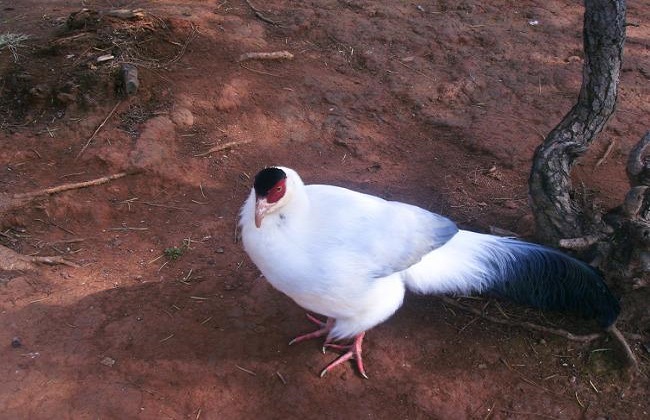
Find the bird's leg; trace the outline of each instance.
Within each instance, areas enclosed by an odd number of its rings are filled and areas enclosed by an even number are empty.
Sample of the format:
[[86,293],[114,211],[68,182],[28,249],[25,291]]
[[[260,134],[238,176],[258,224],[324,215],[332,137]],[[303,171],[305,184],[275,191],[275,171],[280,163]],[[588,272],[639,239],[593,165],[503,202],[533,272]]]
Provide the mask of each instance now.
[[347,351],[338,358],[323,369],[320,374],[320,377],[323,377],[335,367],[351,359],[355,359],[359,373],[365,378],[369,379],[365,371],[361,355],[362,351],[362,344],[365,333],[365,331],[355,336],[353,343],[349,345],[342,345],[326,343],[324,347]]
[[[311,339],[320,337],[328,335],[332,328],[334,324],[334,318],[329,318],[324,322],[307,313],[306,315],[309,320],[320,327],[319,329],[311,333],[301,335],[297,337],[290,341],[289,345],[291,345]],[[325,347],[329,342],[327,338],[323,347],[323,353]]]

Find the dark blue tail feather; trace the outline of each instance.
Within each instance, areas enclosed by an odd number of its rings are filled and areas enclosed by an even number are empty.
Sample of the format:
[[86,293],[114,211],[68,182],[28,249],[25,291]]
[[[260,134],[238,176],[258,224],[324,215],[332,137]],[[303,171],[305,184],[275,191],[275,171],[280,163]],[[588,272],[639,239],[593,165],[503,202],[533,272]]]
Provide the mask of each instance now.
[[507,238],[501,238],[500,242],[508,252],[510,258],[500,258],[487,263],[492,263],[492,273],[499,277],[492,284],[491,291],[520,303],[547,310],[569,311],[596,320],[605,328],[614,323],[620,311],[619,301],[614,297],[605,283],[601,274],[594,268],[557,250],[538,245]]

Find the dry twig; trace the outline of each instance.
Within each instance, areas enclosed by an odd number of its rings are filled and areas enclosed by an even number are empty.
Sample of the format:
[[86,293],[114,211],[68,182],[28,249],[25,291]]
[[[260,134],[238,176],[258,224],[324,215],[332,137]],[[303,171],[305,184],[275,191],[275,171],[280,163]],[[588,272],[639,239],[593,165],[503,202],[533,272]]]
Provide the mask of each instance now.
[[516,411],[505,409],[498,410],[504,413],[527,417],[539,417],[549,419],[556,419],[558,418],[552,416],[541,413],[531,412]]
[[150,69],[159,69],[168,67],[177,62],[183,57],[190,43],[197,37],[199,32],[197,27],[193,24],[191,24],[192,30],[185,40],[182,45],[175,43],[181,47],[174,57],[165,62],[161,62],[156,59],[143,59],[135,57],[130,57],[122,62],[126,64],[133,64],[139,67]]
[[245,0],[248,5],[254,13],[256,17],[264,22],[277,26],[281,26],[280,23],[268,18],[262,14],[260,10],[253,6],[249,0]]
[[95,130],[91,136],[88,139],[86,143],[77,155],[76,158],[77,159],[82,155],[90,144],[97,134],[110,118],[114,113],[118,107],[122,102],[120,99],[114,106],[106,117],[102,122]]
[[281,75],[275,74],[268,72],[263,71],[254,69],[246,66],[244,64],[240,63],[240,67],[241,67],[254,73],[260,74],[262,75],[266,75],[274,77],[282,77]]
[[252,371],[242,367],[238,365],[235,365],[238,369],[252,376],[256,376],[256,373]]
[[282,50],[283,51],[267,52],[251,52],[240,55],[238,61],[240,62],[250,60],[290,60],[294,58],[294,55],[288,51]]
[[196,157],[203,157],[208,155],[212,153],[242,145],[247,144],[251,142],[251,140],[246,140],[242,141],[238,141],[228,142],[223,144],[217,145],[211,148],[208,151],[198,154],[193,155]]
[[276,374],[281,381],[284,385],[287,385],[287,383],[285,379],[282,374],[278,371],[276,371]]
[[612,140],[608,146],[602,157],[598,160],[594,167],[594,170],[598,168],[608,157],[611,153],[615,144],[615,140]]
[[563,248],[577,250],[587,248],[596,243],[603,238],[598,235],[588,235],[588,236],[577,238],[567,238],[559,240],[559,246]]
[[161,204],[149,202],[141,202],[144,204],[149,206],[156,207],[171,209],[185,211],[189,211],[189,209],[181,207],[168,205]]
[[113,17],[124,20],[140,20],[144,19],[145,15],[145,11],[142,9],[114,9],[107,12],[106,13],[107,16]]
[[396,57],[393,57],[395,61],[396,61],[400,64],[408,69],[417,73],[431,81],[435,81],[437,80],[433,77],[417,69],[406,64],[400,59]]

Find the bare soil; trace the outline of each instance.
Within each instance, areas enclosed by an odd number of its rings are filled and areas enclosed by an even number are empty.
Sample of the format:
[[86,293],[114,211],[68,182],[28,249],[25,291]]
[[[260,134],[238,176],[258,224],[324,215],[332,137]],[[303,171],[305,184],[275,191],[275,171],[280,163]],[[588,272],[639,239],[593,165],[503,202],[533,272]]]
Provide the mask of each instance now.
[[[194,418],[571,418],[648,418],[650,410],[648,346],[632,340],[643,373],[631,383],[621,373],[618,349],[607,339],[585,344],[492,323],[447,306],[434,297],[410,296],[396,316],[368,333],[364,353],[370,381],[361,379],[350,364],[321,379],[316,374],[337,355],[320,353],[317,341],[288,347],[289,338],[312,328],[301,309],[266,283],[236,241],[236,220],[254,173],[265,165],[280,164],[296,168],[307,182],[335,184],[418,205],[454,218],[462,227],[486,232],[492,225],[528,237],[535,232],[527,201],[526,181],[534,148],[572,105],[580,86],[583,60],[581,44],[582,7],[567,1],[321,1],[251,0],[259,15],[244,1],[0,1],[1,32],[31,36],[14,50],[0,50],[0,191],[16,193],[133,170],[138,172],[102,186],[65,192],[3,216],[0,243],[24,254],[64,256],[81,267],[43,266],[37,271],[0,272],[0,412],[3,418]],[[628,152],[650,126],[650,2],[629,2],[628,32],[617,113],[574,174],[582,195],[606,208],[619,204],[628,188],[624,170]],[[583,332],[595,327],[584,321],[483,300],[474,303],[491,314],[538,321]],[[634,321],[647,316],[648,305],[622,285],[614,288],[623,301],[622,330],[648,334],[648,326]],[[125,97],[116,77],[123,61],[138,66],[140,87],[135,95]],[[242,53],[286,50],[295,55],[292,60],[237,61]],[[107,11],[142,8],[143,13],[134,19],[110,16]],[[231,146],[203,156],[210,148],[232,142]],[[611,153],[596,166],[612,141]]]

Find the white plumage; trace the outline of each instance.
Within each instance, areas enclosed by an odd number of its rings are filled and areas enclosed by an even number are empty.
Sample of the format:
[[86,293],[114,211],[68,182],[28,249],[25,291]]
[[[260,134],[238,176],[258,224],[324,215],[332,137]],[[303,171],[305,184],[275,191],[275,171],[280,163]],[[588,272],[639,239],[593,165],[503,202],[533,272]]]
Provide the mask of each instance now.
[[[276,167],[263,170],[256,176],[255,185],[241,211],[240,225],[245,250],[269,282],[305,309],[328,317],[328,321],[315,333],[300,337],[294,341],[326,335],[326,346],[350,350],[326,368],[322,374],[343,361],[355,358],[361,373],[365,376],[361,355],[361,343],[364,332],[389,318],[402,304],[406,288],[421,293],[481,292],[490,290],[536,306],[580,311],[589,316],[601,317],[603,324],[612,323],[618,312],[618,305],[598,275],[584,264],[554,250],[515,240],[461,230],[449,219],[408,204],[389,201],[343,188],[325,185],[304,185],[297,173],[289,168]],[[330,341],[354,337],[353,346],[333,345]],[[586,310],[579,298],[587,299]]]

